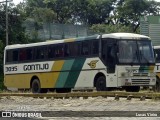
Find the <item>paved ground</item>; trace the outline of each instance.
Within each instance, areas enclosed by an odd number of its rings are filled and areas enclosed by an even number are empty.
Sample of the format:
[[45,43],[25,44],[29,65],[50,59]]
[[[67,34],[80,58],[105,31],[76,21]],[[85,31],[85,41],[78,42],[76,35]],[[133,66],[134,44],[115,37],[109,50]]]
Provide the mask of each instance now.
[[[130,101],[126,100],[126,98],[122,98],[121,97],[119,101],[114,100],[114,98],[110,97],[106,98],[100,97],[84,99],[82,98],[76,99],[78,98],[72,99],[43,99],[37,98],[17,97],[4,97],[0,98],[0,110],[3,111],[29,111],[27,112],[36,111],[66,111],[69,113],[59,112],[43,112],[42,115],[47,116],[51,117],[50,118],[46,117],[42,118],[38,118],[38,119],[63,120],[61,119],[72,120],[91,120],[89,119],[96,120],[100,120],[98,119],[107,120],[117,120],[121,119],[130,120],[149,120],[153,119],[154,120],[158,120],[160,119],[160,100],[149,100],[141,101],[138,99],[134,99]],[[144,116],[145,114],[148,116],[148,114],[154,116],[157,114],[159,117],[136,117],[136,115],[139,115]],[[124,117],[118,118],[122,115],[127,116],[134,116],[132,117]],[[67,111],[80,111],[76,113],[69,112]],[[65,117],[67,113],[71,115],[69,117]],[[106,114],[110,115],[112,116],[111,117],[106,117],[105,118]],[[87,116],[87,114],[91,116],[89,117],[84,117],[82,116]],[[93,116],[98,116],[98,115],[103,117],[95,117]],[[126,112],[128,111],[136,111],[134,112]],[[110,113],[105,111],[111,111]],[[146,111],[142,113],[141,111]],[[113,116],[117,116],[118,117],[112,117]],[[116,112],[116,111],[120,111],[121,112]],[[12,118],[13,120],[16,118]]]

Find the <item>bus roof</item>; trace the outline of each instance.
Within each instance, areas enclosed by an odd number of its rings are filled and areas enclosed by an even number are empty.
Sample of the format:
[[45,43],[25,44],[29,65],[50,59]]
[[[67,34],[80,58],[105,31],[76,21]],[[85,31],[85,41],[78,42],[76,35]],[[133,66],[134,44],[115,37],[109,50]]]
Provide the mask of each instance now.
[[150,37],[138,34],[130,33],[111,33],[109,34],[104,34],[103,33],[102,38],[110,38],[123,39],[135,39],[135,40],[143,38],[150,39]]
[[160,49],[160,46],[154,46],[154,49]]
[[[6,49],[12,49],[17,48],[32,47],[42,45],[56,44],[61,43],[71,42],[78,41],[88,40],[95,39],[99,39],[101,35],[97,34],[98,35],[89,36],[85,37],[73,38],[58,40],[50,40],[43,42],[34,43],[26,44],[19,44],[9,45],[4,48]],[[123,39],[129,39],[127,40],[133,39],[138,40],[142,38],[150,39],[149,37],[142,35],[131,33],[112,33],[108,34],[102,34],[102,38],[108,38]]]
[[42,45],[56,44],[61,43],[71,42],[78,41],[89,40],[94,39],[98,39],[100,35],[92,35],[94,36],[81,37],[77,38],[73,38],[58,40],[48,40],[44,42],[40,42],[27,44],[15,44],[6,46],[5,49],[12,49],[17,48],[32,47]]

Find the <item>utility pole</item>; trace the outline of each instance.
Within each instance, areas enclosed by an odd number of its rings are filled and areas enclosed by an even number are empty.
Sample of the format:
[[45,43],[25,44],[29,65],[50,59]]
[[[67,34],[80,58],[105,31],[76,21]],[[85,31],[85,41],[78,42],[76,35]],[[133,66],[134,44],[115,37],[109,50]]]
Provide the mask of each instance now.
[[0,2],[1,3],[6,3],[6,47],[8,44],[8,2],[12,2],[12,0],[8,0]]

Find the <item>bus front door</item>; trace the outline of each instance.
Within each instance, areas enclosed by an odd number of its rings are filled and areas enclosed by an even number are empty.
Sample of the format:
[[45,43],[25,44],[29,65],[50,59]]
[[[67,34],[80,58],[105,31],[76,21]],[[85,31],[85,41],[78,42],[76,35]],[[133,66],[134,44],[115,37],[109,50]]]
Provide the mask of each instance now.
[[107,79],[106,77],[107,82],[107,86],[112,87],[117,87],[117,74],[116,70],[117,56],[117,45],[115,40],[111,39],[112,40],[107,40],[106,44],[104,44],[104,48],[106,49],[103,49],[103,53],[105,53],[104,57],[105,55],[105,58],[104,59],[106,64],[107,72]]

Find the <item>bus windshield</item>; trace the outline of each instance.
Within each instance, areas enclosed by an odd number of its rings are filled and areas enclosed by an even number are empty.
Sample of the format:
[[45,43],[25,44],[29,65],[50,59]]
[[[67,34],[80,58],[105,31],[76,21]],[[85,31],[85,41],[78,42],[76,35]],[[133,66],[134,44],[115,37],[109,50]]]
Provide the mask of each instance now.
[[119,41],[119,53],[118,60],[119,58],[119,63],[125,63],[134,64],[145,63],[143,64],[150,63],[154,63],[154,56],[152,48],[151,43],[150,41],[134,41],[136,40],[131,41],[123,40],[125,41],[121,40],[123,41]]

